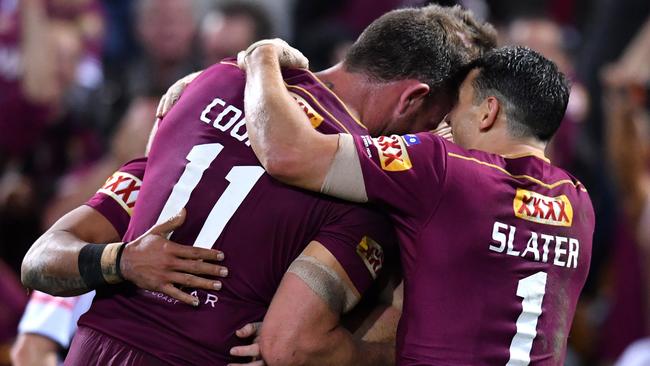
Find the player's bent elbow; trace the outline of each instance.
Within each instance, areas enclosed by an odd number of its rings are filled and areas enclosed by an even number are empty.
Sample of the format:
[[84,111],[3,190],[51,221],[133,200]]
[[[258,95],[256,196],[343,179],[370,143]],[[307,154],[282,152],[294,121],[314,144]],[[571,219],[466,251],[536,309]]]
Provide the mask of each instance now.
[[308,337],[288,337],[284,338],[274,337],[267,337],[261,336],[259,342],[260,348],[260,352],[265,362],[269,366],[305,366],[314,364],[312,356],[314,354],[313,349],[309,345]]
[[262,163],[267,173],[280,181],[290,184],[297,181],[300,177],[301,171],[304,168],[304,164],[293,152],[280,152],[263,160]]

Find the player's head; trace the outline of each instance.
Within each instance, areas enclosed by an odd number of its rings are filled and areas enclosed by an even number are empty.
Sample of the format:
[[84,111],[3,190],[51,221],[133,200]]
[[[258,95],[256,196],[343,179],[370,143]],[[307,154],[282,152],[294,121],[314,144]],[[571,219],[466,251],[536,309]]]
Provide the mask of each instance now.
[[491,25],[477,21],[470,12],[457,7],[430,6],[395,10],[380,17],[367,27],[346,55],[343,65],[347,71],[366,75],[370,81],[376,83],[374,115],[363,117],[371,132],[376,124],[383,125],[383,131],[396,133],[430,129],[440,121],[452,105],[454,92],[457,86],[449,81],[460,68],[496,45],[496,33]]
[[536,52],[524,47],[503,47],[489,52],[469,65],[469,73],[462,83],[459,92],[457,103],[446,119],[452,129],[455,141],[460,145],[467,148],[476,148],[492,151],[496,144],[517,142],[522,143],[530,142],[540,146],[545,145],[558,129],[565,113],[570,89],[566,78],[553,62]]

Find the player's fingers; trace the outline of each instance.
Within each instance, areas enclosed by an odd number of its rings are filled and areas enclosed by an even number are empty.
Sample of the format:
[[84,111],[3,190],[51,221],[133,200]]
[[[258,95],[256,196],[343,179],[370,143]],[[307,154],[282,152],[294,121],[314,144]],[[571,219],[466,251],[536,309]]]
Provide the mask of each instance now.
[[153,227],[149,230],[149,233],[163,235],[169,233],[183,224],[186,216],[186,212],[184,208],[177,214],[166,221],[160,224]]
[[165,116],[168,113],[179,98],[180,96],[176,86],[172,86],[168,92],[167,97],[163,106],[163,110],[161,112],[161,118]]
[[253,336],[257,334],[260,328],[262,323],[260,322],[256,322],[254,323],[250,323],[237,330],[236,333],[237,337],[242,338],[247,338]]
[[195,288],[207,290],[220,290],[222,286],[220,281],[211,280],[203,278],[187,273],[173,272],[167,276],[169,281],[180,286],[185,287]]
[[227,270],[225,267],[211,263],[199,260],[177,259],[172,264],[171,268],[179,272],[185,273],[189,273],[197,275],[221,276],[224,272],[227,276]]
[[245,71],[246,69],[245,59],[247,55],[246,51],[239,51],[237,55],[237,64],[240,69]]
[[259,357],[260,355],[260,351],[259,344],[255,343],[251,344],[252,345],[239,346],[231,348],[230,353],[232,356],[243,357]]
[[[186,259],[200,260],[209,261],[222,261],[224,258],[224,253],[218,250],[212,249],[208,249],[177,244],[173,246],[172,253],[178,257]],[[169,243],[176,244],[171,242]]]
[[258,361],[254,361],[247,363],[241,364],[237,363],[233,363],[227,365],[229,366],[266,366],[266,363],[262,360],[256,360]]
[[158,118],[162,118],[164,116],[163,112],[167,97],[167,94],[164,94],[161,98],[157,107],[156,113],[156,117]]
[[198,298],[184,292],[177,288],[171,284],[166,284],[161,287],[159,291],[186,304],[193,306],[198,306],[199,302]]
[[233,363],[227,365],[229,366],[266,366],[266,363],[262,360],[256,360],[258,361],[254,361],[247,363],[241,364],[237,363]]
[[213,261],[223,261],[225,257],[224,252],[214,249],[208,249],[197,247],[182,245],[177,244],[173,249],[172,253],[178,257],[186,259],[196,260]]

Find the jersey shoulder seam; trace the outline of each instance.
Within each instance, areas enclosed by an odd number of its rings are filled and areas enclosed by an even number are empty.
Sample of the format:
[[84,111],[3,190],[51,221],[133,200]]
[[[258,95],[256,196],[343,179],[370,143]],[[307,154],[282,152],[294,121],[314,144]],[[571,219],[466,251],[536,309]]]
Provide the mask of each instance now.
[[575,183],[570,179],[564,179],[556,181],[552,183],[547,183],[537,178],[524,174],[519,175],[513,174],[508,171],[504,168],[495,164],[483,161],[478,159],[474,157],[470,157],[452,152],[448,152],[447,155],[450,157],[463,160],[468,161],[494,169],[499,171],[515,179],[524,179],[539,185],[548,189],[552,189],[557,187],[561,185],[567,184],[572,186],[577,189],[579,189],[584,192],[588,192],[587,191],[583,184],[579,182]]

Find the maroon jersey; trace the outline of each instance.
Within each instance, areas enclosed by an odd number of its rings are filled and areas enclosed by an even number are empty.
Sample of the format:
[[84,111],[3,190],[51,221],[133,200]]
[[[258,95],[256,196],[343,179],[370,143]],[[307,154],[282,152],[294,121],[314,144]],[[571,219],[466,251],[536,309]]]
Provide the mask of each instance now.
[[559,365],[563,363],[567,339],[577,302],[589,268],[594,221],[594,212],[587,192],[579,182],[562,170],[537,157],[525,156],[508,158],[479,151],[469,151],[430,133],[372,139],[366,136],[354,136],[368,199],[387,206],[400,240],[405,282],[404,307],[398,333],[398,365]]
[[[80,319],[79,326],[91,328],[150,354],[169,364],[207,364],[224,365],[235,360],[228,355],[230,347],[245,344],[233,334],[246,323],[261,321],[282,278],[290,264],[312,240],[320,242],[337,258],[358,290],[362,292],[369,286],[382,262],[382,251],[376,242],[390,236],[386,219],[367,209],[285,186],[264,173],[248,142],[243,112],[244,75],[233,63],[223,62],[208,69],[185,90],[179,101],[161,123],[148,158],[145,177],[124,241],[133,240],[154,225],[171,217],[185,207],[187,211],[186,221],[170,238],[175,242],[208,248],[217,248],[225,253],[224,265],[231,270],[220,292],[186,290],[199,297],[200,305],[195,308],[181,303],[162,294],[126,286],[109,291],[99,291],[89,312]],[[308,115],[314,127],[324,133],[365,133],[363,126],[351,117],[341,102],[308,71],[286,71],[285,79],[289,89]]]

